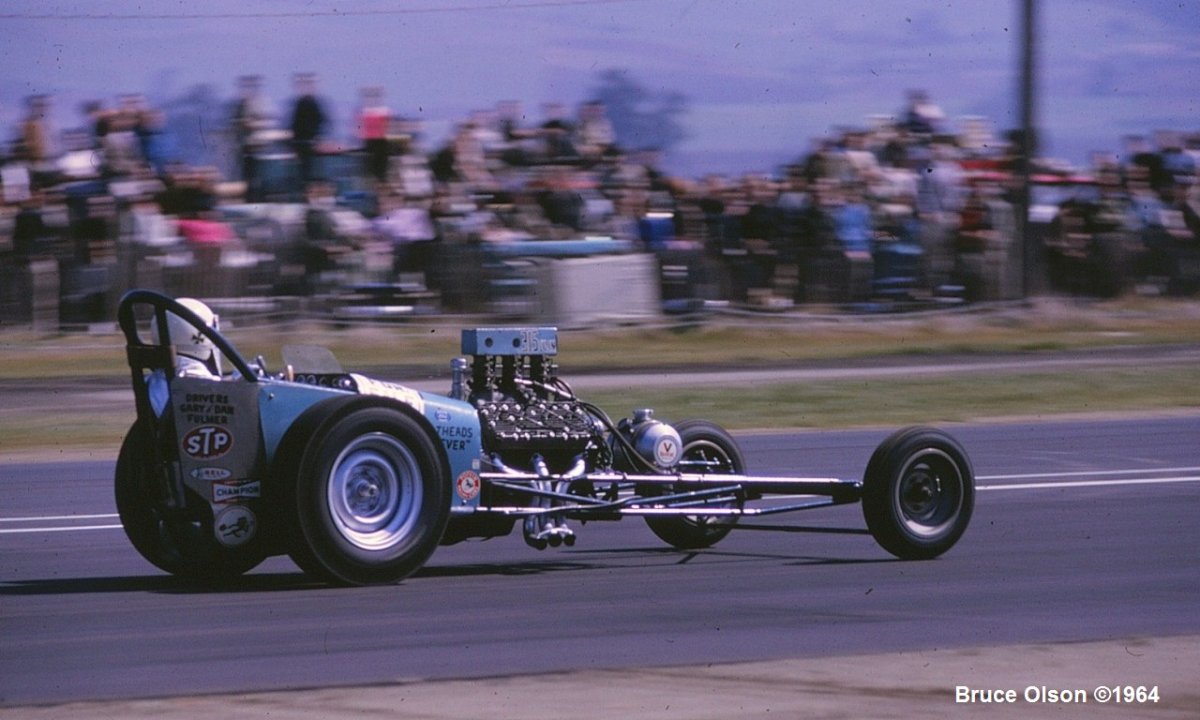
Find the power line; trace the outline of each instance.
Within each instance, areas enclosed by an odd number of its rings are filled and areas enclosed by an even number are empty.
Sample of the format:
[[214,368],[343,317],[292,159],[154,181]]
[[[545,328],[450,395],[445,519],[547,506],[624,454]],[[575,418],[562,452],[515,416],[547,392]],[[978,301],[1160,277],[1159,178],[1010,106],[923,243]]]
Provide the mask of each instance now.
[[389,16],[554,8],[608,5],[635,2],[644,2],[648,0],[535,0],[526,2],[498,2],[451,6],[447,5],[416,8],[398,8],[375,10],[338,10],[220,13],[149,14],[139,13],[0,13],[0,20],[52,20],[67,21],[90,20],[179,20],[220,19],[276,19],[330,17]]

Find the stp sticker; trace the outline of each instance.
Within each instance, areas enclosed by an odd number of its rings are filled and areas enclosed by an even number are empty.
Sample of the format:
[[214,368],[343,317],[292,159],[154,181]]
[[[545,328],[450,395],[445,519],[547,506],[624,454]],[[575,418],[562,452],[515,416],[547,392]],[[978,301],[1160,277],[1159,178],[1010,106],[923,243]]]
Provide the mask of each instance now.
[[236,501],[242,499],[252,499],[261,497],[261,482],[257,480],[250,481],[240,481],[214,482],[212,486],[213,498],[214,503],[224,503]]
[[465,471],[459,475],[456,481],[456,492],[463,501],[470,501],[479,495],[481,483],[478,474],[472,471]]
[[199,459],[211,459],[225,455],[231,449],[233,442],[233,437],[227,429],[220,426],[207,425],[194,428],[183,437],[183,451],[191,457]]

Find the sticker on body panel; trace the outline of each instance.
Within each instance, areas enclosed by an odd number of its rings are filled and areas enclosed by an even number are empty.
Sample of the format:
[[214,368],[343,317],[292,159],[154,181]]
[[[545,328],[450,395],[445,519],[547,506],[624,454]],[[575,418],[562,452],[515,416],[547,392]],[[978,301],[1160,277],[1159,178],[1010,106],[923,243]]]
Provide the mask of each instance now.
[[248,508],[242,505],[233,505],[219,512],[214,521],[214,533],[218,542],[227,547],[232,547],[244,544],[254,537],[257,527],[257,520],[255,514]]
[[412,407],[420,413],[424,413],[424,401],[418,392],[410,388],[398,384],[374,380],[359,374],[351,374],[350,376],[354,381],[359,393],[361,394],[392,398]]
[[468,501],[472,500],[478,496],[480,491],[481,483],[479,475],[472,471],[465,471],[458,476],[456,480],[456,492],[463,501]]
[[241,480],[239,481],[222,481],[214,482],[212,487],[214,503],[226,503],[244,499],[255,499],[261,497],[261,482],[257,480]]
[[204,425],[192,429],[183,438],[183,451],[190,457],[205,460],[216,458],[225,455],[233,446],[233,436],[225,427],[210,425]]

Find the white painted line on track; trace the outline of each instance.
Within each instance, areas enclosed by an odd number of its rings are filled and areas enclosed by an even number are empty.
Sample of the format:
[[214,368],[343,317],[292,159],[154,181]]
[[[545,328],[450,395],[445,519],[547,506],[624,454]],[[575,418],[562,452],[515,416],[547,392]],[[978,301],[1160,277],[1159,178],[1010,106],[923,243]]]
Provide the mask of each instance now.
[[118,518],[118,514],[112,513],[107,514],[92,514],[48,516],[0,518],[0,523],[42,522],[49,521],[67,521],[89,519],[95,519]]
[[0,523],[11,524],[8,527],[0,527],[0,535],[11,534],[24,534],[44,532],[57,532],[95,530],[119,529],[123,526],[119,524],[89,525],[65,525],[26,527],[11,527],[12,524],[53,523],[67,523],[85,520],[94,520],[115,519],[120,515],[113,513],[104,514],[89,514],[0,518]]
[[1171,484],[1200,482],[1200,476],[1188,477],[1136,478],[1086,481],[1088,480],[1037,483],[1025,483],[976,486],[976,490],[981,491],[1004,490],[1034,490],[1064,488],[1100,487],[1117,486]]
[[117,524],[115,525],[66,526],[62,527],[41,527],[0,529],[0,534],[22,534],[46,532],[61,532],[72,531],[95,530],[122,529],[122,525]]
[[1148,468],[1121,470],[1093,470],[1062,472],[991,475],[977,476],[977,480],[999,480],[1045,478],[1086,477],[1124,475],[1144,474],[1189,473],[1200,472],[1200,467],[1168,467],[1166,468]]
[[[1122,478],[1093,480],[1070,480],[1026,483],[976,485],[976,491],[1033,490],[1179,484],[1200,482],[1200,475]],[[1182,467],[1176,468],[1094,471],[1073,471],[1069,472],[993,475],[978,476],[976,480],[1013,480],[1017,479],[1087,477],[1144,474],[1158,474],[1200,471],[1200,467]],[[0,528],[0,534],[25,534],[41,532],[87,531],[121,529],[121,524],[101,525],[71,525],[47,527]],[[112,513],[51,516],[0,518],[0,523],[35,523],[106,519],[120,517]]]
[[[1200,471],[1200,467],[1179,467],[1071,471],[1013,474],[981,475],[976,477],[976,481],[1021,480],[1045,479],[1041,482],[986,484],[975,486],[978,491],[1005,490],[1031,490],[1169,484],[1200,482],[1200,476],[1187,474]],[[1142,477],[1115,477],[1137,475]],[[1111,478],[1107,479],[1086,479],[1082,478]],[[1064,478],[1081,478],[1077,480]]]

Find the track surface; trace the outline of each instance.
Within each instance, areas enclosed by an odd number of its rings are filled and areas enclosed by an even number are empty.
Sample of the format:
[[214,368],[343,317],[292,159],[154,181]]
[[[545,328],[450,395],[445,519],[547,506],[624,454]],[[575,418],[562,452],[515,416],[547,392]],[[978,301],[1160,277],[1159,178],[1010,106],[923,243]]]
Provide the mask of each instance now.
[[[950,429],[970,451],[981,488],[972,525],[959,545],[938,561],[918,563],[895,562],[866,535],[738,531],[709,552],[683,553],[666,549],[638,521],[586,525],[575,548],[536,553],[515,537],[440,549],[425,570],[398,587],[335,589],[314,586],[284,558],[271,559],[233,590],[201,591],[177,584],[140,560],[116,525],[110,487],[111,462],[0,464],[0,705],[375,683],[418,678],[462,678],[588,668],[698,664],[907,650],[1200,634],[1200,524],[1200,417],[958,426]],[[741,435],[751,472],[857,476],[886,431]],[[859,510],[853,506],[773,519],[772,524],[863,528]]]

